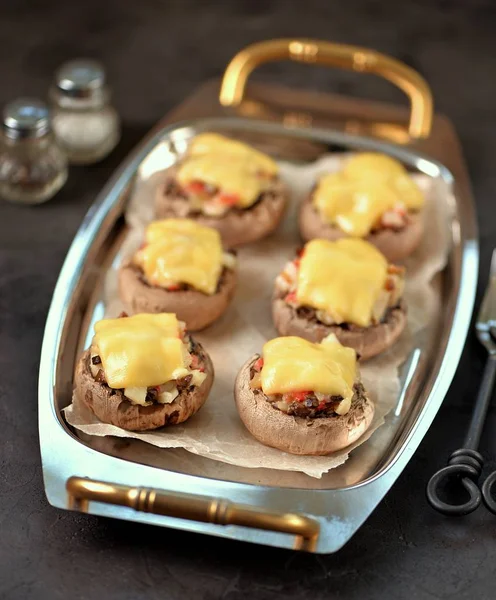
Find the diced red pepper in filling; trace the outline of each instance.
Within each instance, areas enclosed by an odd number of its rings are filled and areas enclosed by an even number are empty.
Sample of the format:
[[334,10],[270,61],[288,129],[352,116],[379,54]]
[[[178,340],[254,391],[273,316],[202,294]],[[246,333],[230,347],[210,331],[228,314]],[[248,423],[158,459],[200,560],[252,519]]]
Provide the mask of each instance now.
[[324,402],[320,402],[320,403],[317,408],[317,410],[322,410],[326,408],[326,403]]
[[395,288],[395,284],[393,279],[391,278],[387,278],[385,284],[385,289],[388,291],[393,291]]
[[295,258],[297,259],[294,259],[293,263],[297,269],[301,266],[300,265],[301,259],[299,258]]
[[296,253],[298,257],[299,258],[301,259],[304,253],[305,249],[306,248],[302,247],[298,249]]
[[198,369],[200,365],[199,359],[197,355],[195,354],[191,354],[192,359],[191,361],[191,365],[190,365],[192,369]]
[[178,284],[171,284],[167,286],[167,290],[170,291],[176,291],[180,290],[181,286]]
[[403,274],[405,268],[394,264],[389,264],[388,267],[388,273],[393,274]]
[[297,299],[296,298],[296,292],[293,291],[293,292],[288,293],[285,298],[285,301],[288,303],[296,303]]
[[218,197],[218,202],[224,205],[231,206],[238,204],[239,200],[239,196],[236,194],[224,193],[220,193]]
[[195,194],[202,194],[206,193],[206,184],[203,182],[199,180],[195,180],[190,182],[185,186],[188,192]]
[[283,395],[284,400],[291,402],[293,401],[302,402],[305,400],[309,393],[308,391],[303,391],[299,392],[289,392]]
[[254,364],[254,369],[257,371],[261,371],[264,362],[262,357],[261,357],[257,359],[257,360]]

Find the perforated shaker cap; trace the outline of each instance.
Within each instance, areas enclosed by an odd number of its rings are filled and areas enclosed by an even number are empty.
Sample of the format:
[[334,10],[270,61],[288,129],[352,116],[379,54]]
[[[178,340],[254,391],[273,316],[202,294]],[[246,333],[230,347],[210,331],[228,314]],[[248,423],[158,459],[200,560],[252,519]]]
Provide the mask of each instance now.
[[63,63],[56,72],[55,79],[55,84],[59,92],[75,97],[85,98],[90,97],[101,92],[105,86],[106,80],[106,76],[104,68],[100,62],[90,59],[78,59]]
[[34,138],[44,136],[50,129],[50,116],[48,107],[43,101],[32,98],[20,98],[6,105],[3,111],[3,128],[6,135],[10,138],[25,138],[29,137]]

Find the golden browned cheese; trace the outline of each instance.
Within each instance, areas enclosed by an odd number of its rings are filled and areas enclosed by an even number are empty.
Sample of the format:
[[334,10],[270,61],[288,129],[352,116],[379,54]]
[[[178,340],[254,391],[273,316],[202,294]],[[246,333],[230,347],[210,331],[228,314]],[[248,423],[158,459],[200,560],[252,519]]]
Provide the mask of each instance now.
[[373,246],[364,240],[351,238],[344,238],[334,242],[319,239],[313,240],[307,244],[300,263],[297,286],[297,300],[300,305],[306,305],[325,312],[337,323],[347,322],[366,327],[371,324],[375,305],[384,287],[387,275],[388,263],[384,256]]
[[342,346],[333,334],[318,343],[312,343],[301,338],[292,336],[276,338],[269,341],[263,346],[263,366],[261,372],[261,383],[263,392],[268,395],[307,391],[317,392],[334,396],[341,396],[343,400],[339,407],[339,414],[345,414],[350,408],[356,374],[356,354],[353,349]]
[[363,153],[351,158],[340,172],[325,175],[320,179],[313,196],[313,203],[325,221],[338,227],[350,236],[365,237],[378,223],[383,214],[395,208],[403,208],[407,210],[420,210],[425,201],[422,191],[399,162],[385,155],[374,153]]
[[104,319],[94,324],[95,334],[91,350],[98,354],[101,360],[107,384],[114,389],[157,386],[173,379],[183,377],[189,373],[190,356],[181,338],[179,324],[175,315],[168,313],[159,314],[140,314],[124,318]]
[[135,255],[133,262],[141,267],[148,282],[153,285],[161,286],[166,288],[179,283],[189,284],[194,288],[206,294],[212,295],[216,292],[219,278],[223,268],[223,251],[219,233],[215,230],[188,219],[171,219],[152,222],[147,228],[145,238],[146,245]]
[[275,176],[278,171],[277,164],[267,155],[243,143],[212,133],[207,133],[198,135],[192,142],[188,151],[188,155],[180,167],[176,178],[181,185],[186,186],[195,181],[203,182],[237,198],[236,205],[242,208],[247,208],[254,203],[267,186],[267,176]]

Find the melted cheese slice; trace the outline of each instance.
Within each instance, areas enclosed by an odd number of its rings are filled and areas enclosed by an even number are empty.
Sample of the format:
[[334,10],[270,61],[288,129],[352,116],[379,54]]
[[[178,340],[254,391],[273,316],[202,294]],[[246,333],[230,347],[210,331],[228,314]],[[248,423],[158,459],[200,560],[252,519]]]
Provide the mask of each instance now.
[[115,389],[138,387],[147,387],[159,385],[181,376],[186,372],[190,359],[180,335],[179,325],[175,314],[164,313],[160,314],[140,314],[130,317],[100,320],[94,325],[95,334],[93,341],[94,351],[100,356],[108,386]]
[[152,222],[147,228],[145,236],[146,245],[134,256],[134,263],[140,266],[150,284],[165,287],[178,283],[185,283],[206,294],[212,295],[216,292],[219,278],[223,268],[223,253],[220,235],[216,230],[201,225],[192,220],[184,219],[166,219],[159,221]]
[[353,396],[353,386],[357,375],[356,366],[356,354],[353,349],[342,346],[337,340],[334,335],[330,335],[320,343],[315,344],[298,337],[281,337],[270,340],[263,346],[263,366],[261,372],[262,391],[267,395],[293,392],[310,391],[337,396],[342,396],[349,409],[349,404]]
[[237,206],[244,208],[251,206],[267,186],[266,176],[273,176],[277,174],[278,170],[277,164],[267,155],[241,142],[229,139],[217,134],[207,133],[195,137],[189,148],[187,157],[179,169],[177,179],[180,184],[185,186],[194,181],[200,181],[218,188],[222,193],[235,195],[238,199]]
[[362,153],[349,160],[342,171],[326,175],[321,178],[312,199],[314,204],[325,221],[338,227],[350,236],[365,237],[377,224],[383,214],[398,205],[410,210],[418,210],[423,206],[425,199],[420,189],[399,162],[385,155],[372,153]]
[[313,240],[306,245],[301,259],[298,274],[296,297],[299,304],[306,305],[329,314],[336,323],[351,323],[364,327],[371,324],[375,304],[385,286],[388,264],[384,256],[373,246],[364,240],[351,238],[344,238],[334,242],[319,239]]

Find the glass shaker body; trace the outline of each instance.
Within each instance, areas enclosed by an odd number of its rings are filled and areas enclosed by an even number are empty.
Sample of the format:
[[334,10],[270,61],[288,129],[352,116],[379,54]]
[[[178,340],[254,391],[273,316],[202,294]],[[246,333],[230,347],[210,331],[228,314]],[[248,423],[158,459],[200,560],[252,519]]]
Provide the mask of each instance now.
[[[13,126],[8,126],[8,119],[4,121],[4,127],[0,137],[0,197],[8,201],[25,204],[39,204],[53,197],[65,183],[68,175],[67,158],[57,143],[49,128],[48,111],[45,107],[47,118],[43,129],[31,129]],[[33,103],[29,104],[18,102],[8,106],[5,113],[13,114],[11,109],[14,105],[20,111],[33,108]],[[42,107],[42,103],[37,104]]]
[[105,158],[116,146],[120,138],[120,120],[117,112],[110,102],[110,93],[105,81],[105,72],[101,64],[96,61],[80,59],[63,64],[57,72],[55,82],[50,91],[53,131],[59,143],[66,153],[71,164],[92,164]]
[[91,164],[102,160],[115,148],[120,138],[120,120],[116,111],[110,104],[75,98],[64,98],[53,101],[57,95],[56,91],[52,95],[52,122],[54,131],[59,143],[66,153],[70,162],[74,164]]

